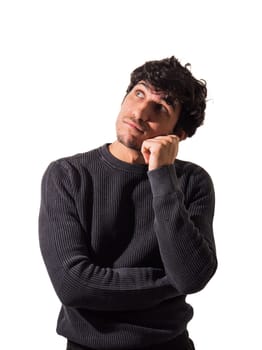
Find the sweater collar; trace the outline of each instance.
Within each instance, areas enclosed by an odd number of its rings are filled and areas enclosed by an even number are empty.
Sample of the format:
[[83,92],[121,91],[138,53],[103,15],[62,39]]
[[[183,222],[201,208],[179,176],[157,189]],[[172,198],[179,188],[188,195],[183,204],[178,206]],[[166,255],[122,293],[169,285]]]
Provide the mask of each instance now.
[[110,166],[118,169],[119,170],[141,174],[143,174],[147,173],[148,169],[148,165],[144,164],[133,164],[125,162],[117,158],[110,153],[109,148],[110,143],[105,143],[99,150],[101,155],[104,161],[106,161]]

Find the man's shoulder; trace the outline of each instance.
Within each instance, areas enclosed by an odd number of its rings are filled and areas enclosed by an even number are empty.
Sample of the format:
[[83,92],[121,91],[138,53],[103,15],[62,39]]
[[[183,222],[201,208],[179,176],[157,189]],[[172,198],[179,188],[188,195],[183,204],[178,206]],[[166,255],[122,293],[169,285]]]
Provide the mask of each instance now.
[[55,163],[65,167],[70,166],[76,167],[87,166],[91,163],[99,160],[103,146],[102,146],[89,150],[90,151],[76,153],[72,155],[61,157],[53,161],[52,163]]
[[195,173],[200,172],[207,173],[207,171],[200,165],[196,163],[190,161],[178,159],[176,159],[175,164],[175,165],[177,172],[186,173]]
[[178,177],[181,178],[194,179],[198,179],[198,181],[204,180],[205,181],[212,182],[211,176],[210,175],[208,171],[203,167],[198,164],[194,163],[194,162],[177,159],[176,158],[175,164],[176,172]]
[[64,177],[64,176],[68,176],[76,179],[80,179],[84,175],[85,177],[92,173],[92,169],[95,169],[100,167],[99,163],[101,159],[101,150],[103,146],[84,152],[82,152],[71,155],[58,158],[50,162],[44,172],[44,175],[51,175],[55,177],[60,179]]

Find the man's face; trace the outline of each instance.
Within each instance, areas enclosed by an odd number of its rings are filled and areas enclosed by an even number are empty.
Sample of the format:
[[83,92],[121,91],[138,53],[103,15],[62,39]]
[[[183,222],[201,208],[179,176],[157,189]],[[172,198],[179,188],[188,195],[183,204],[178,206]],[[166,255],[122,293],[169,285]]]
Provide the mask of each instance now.
[[144,140],[153,138],[157,136],[164,136],[173,133],[174,128],[177,123],[181,109],[179,102],[172,100],[163,92],[156,91],[154,87],[143,81],[141,81],[127,94],[122,104],[116,123],[117,140],[126,146],[139,151]]

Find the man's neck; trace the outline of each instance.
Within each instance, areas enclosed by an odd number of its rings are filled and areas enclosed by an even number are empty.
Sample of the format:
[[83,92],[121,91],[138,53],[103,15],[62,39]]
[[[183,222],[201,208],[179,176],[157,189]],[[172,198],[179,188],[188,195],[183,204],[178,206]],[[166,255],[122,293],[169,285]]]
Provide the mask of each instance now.
[[127,147],[118,141],[116,141],[109,145],[109,150],[112,155],[122,161],[133,164],[145,164],[144,158],[141,152]]

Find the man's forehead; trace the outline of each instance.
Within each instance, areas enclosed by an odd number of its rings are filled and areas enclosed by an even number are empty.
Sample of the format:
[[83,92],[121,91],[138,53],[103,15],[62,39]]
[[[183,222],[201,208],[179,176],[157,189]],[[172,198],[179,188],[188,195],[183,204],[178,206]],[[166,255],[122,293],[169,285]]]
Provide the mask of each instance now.
[[154,86],[147,82],[143,81],[140,81],[136,84],[138,85],[142,85],[153,94],[156,95],[158,95],[160,97],[164,97],[168,94],[165,92],[155,88]]

